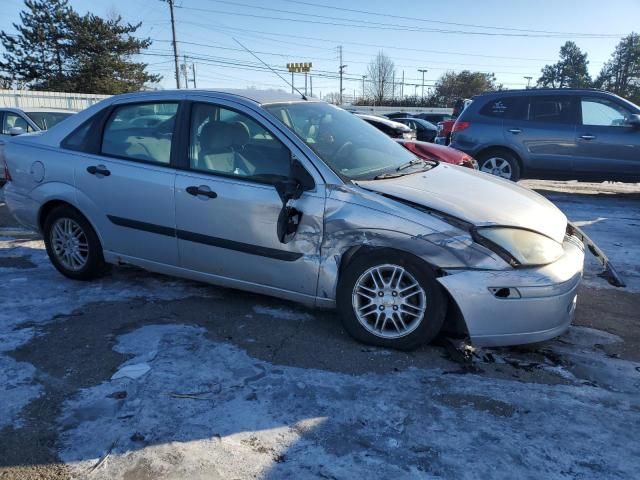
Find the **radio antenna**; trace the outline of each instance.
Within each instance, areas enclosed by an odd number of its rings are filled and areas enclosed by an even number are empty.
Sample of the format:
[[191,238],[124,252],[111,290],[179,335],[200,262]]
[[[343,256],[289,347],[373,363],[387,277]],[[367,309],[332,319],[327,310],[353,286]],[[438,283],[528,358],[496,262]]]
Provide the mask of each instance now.
[[288,85],[294,90],[301,95],[302,99],[306,101],[307,97],[291,83],[287,79],[281,75],[274,69],[266,63],[239,41],[236,38],[232,37],[233,40],[254,57],[264,65],[273,73],[275,74]]

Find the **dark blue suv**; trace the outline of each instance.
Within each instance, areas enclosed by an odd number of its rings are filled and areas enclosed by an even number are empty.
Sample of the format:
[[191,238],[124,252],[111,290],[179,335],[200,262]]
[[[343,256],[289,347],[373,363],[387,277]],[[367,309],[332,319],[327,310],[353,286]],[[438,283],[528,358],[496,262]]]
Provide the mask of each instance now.
[[613,94],[601,90],[585,89],[529,89],[491,92],[474,97],[473,102],[462,112],[453,128],[451,146],[475,157],[481,170],[515,181],[523,178],[634,181],[640,181],[640,107]]

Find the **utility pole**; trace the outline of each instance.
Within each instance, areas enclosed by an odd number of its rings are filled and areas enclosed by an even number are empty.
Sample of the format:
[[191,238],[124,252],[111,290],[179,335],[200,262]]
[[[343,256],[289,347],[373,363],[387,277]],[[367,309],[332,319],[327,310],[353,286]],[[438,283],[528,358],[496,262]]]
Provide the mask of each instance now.
[[339,47],[338,45],[339,57],[339,75],[340,79],[339,84],[339,104],[342,105],[343,101],[342,95],[343,93],[343,76],[344,70],[347,66],[348,65],[343,65],[343,50],[341,44]]
[[192,72],[193,88],[195,89],[197,88],[196,81],[196,67],[195,63],[193,63],[191,64]]
[[400,94],[401,98],[404,98],[404,71],[403,69],[402,74],[401,92]]
[[365,95],[365,80],[367,77],[367,75],[362,75],[362,97],[364,101]]
[[312,78],[314,77],[310,76],[309,75],[310,87],[310,96],[313,97],[313,87]]
[[183,63],[181,67],[182,72],[184,76],[184,84],[185,88],[188,88],[188,74],[187,63],[187,59],[186,55],[184,56],[183,57]]
[[175,26],[174,9],[174,0],[164,0],[169,4],[171,21],[172,35],[172,41],[174,56],[176,87],[178,89],[180,89],[180,82],[179,63],[177,47],[176,34]]
[[524,76],[523,78],[527,80],[527,89],[531,88],[530,87],[530,82],[532,78],[532,76]]
[[429,70],[425,69],[417,69],[419,70],[417,71],[422,73],[422,103],[424,103],[424,74]]

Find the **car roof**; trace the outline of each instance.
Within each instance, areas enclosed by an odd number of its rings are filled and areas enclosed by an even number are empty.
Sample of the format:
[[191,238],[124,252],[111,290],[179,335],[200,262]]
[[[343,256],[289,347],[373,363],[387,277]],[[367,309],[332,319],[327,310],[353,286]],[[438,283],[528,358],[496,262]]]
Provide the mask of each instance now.
[[524,94],[529,95],[567,94],[593,93],[597,93],[609,95],[615,95],[612,93],[602,89],[584,88],[530,88],[528,89],[512,89],[508,90],[486,91],[476,96],[476,97],[495,96],[516,95],[520,95]]
[[[136,92],[118,95],[117,99],[143,99],[147,97],[155,99],[166,97],[168,99],[173,99],[178,96],[191,95],[206,95],[213,94],[217,95],[222,94],[236,97],[251,101],[260,105],[279,103],[300,102],[305,101],[300,94],[293,94],[280,90],[236,89],[185,89],[179,90],[174,89],[167,90],[140,92]],[[307,97],[307,101],[315,101],[319,102],[320,100],[311,97]]]
[[379,122],[396,128],[401,127],[407,127],[403,124],[389,119],[385,117],[381,117],[374,115],[356,113],[355,115],[365,120]]

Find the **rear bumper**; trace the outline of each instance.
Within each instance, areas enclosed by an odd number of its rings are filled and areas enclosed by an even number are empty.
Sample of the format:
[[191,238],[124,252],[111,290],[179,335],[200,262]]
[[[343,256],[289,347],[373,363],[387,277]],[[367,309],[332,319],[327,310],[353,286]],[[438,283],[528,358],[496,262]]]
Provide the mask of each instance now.
[[[558,336],[568,328],[574,317],[576,302],[576,292],[581,280],[584,260],[584,251],[582,243],[573,236],[564,242],[565,254],[558,260],[552,264],[541,267],[500,271],[471,271],[451,272],[438,280],[445,287],[457,304],[466,324],[472,343],[479,346],[501,346],[540,342]],[[495,290],[507,288],[516,293],[515,297],[503,298],[495,295]]]

